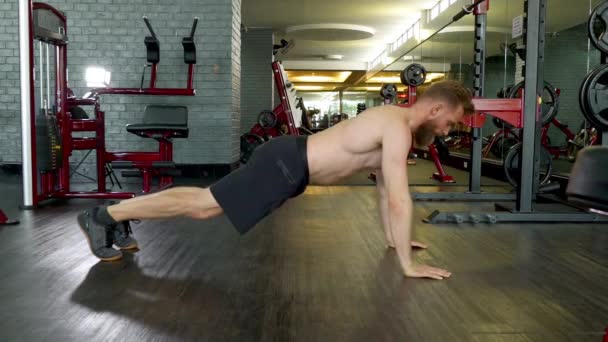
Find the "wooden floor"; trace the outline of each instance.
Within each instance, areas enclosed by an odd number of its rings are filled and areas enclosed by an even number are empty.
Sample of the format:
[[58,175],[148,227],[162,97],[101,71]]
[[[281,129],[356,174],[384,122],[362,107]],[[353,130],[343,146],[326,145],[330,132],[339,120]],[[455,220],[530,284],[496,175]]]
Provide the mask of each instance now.
[[[142,248],[137,253],[128,253],[121,262],[101,263],[91,255],[75,221],[76,213],[95,202],[81,200],[53,203],[35,211],[21,212],[21,225],[0,227],[0,341],[367,341],[601,341],[608,323],[608,225],[557,224],[553,225],[433,226],[420,221],[434,209],[490,208],[491,204],[416,203],[415,237],[431,246],[429,250],[414,253],[417,260],[450,269],[454,277],[445,281],[403,278],[394,252],[385,248],[372,186],[337,186],[333,187],[310,187],[302,197],[292,200],[241,238],[223,217],[205,221],[182,219],[142,222],[133,228]],[[13,193],[18,186],[2,183],[4,201],[14,197],[4,195],[9,190]]]

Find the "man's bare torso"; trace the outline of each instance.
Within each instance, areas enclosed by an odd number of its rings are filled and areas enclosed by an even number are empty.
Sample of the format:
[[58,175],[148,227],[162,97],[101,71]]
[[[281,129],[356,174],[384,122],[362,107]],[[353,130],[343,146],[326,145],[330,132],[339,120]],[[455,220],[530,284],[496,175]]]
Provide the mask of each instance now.
[[[311,184],[331,184],[358,171],[380,169],[382,160],[382,141],[384,132],[387,127],[401,125],[407,120],[408,109],[395,106],[384,106],[369,109],[353,119],[344,121],[326,130],[309,137],[307,148],[310,178]],[[403,129],[403,142],[407,136],[411,132]]]

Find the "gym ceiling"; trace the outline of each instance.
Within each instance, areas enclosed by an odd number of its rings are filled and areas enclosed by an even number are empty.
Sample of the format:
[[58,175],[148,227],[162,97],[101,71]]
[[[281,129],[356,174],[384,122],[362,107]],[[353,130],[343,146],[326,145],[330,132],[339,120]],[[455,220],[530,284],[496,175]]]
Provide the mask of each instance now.
[[[471,1],[467,0],[445,0],[443,11],[431,21],[427,21],[434,6],[440,7],[440,1],[434,0],[309,0],[305,1],[285,0],[243,0],[242,5],[242,30],[247,31],[261,29],[270,29],[274,32],[276,45],[283,39],[296,43],[285,53],[279,52],[275,57],[283,62],[290,78],[299,76],[300,80],[294,82],[299,91],[322,90],[374,90],[384,83],[398,83],[397,72],[411,61],[422,63],[432,72],[440,72],[445,63],[471,63],[473,55],[473,16],[468,16],[453,24],[428,41],[406,54],[406,61],[395,54],[384,57],[382,63],[397,62],[381,73],[366,73],[368,63],[378,57],[387,46],[395,41],[419,19],[423,24],[422,36],[431,34],[449,22],[452,16]],[[504,55],[500,43],[511,42],[512,18],[523,13],[523,0],[491,0],[488,18],[488,33],[487,42],[488,56]],[[587,1],[551,0],[548,7],[547,33],[553,34],[585,22],[589,13]]]

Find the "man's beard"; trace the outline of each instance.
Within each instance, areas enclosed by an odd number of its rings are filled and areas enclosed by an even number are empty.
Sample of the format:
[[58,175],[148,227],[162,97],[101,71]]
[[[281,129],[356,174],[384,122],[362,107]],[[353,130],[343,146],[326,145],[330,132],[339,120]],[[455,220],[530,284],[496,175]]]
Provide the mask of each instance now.
[[436,128],[433,122],[425,122],[415,131],[414,136],[414,143],[416,147],[427,147],[433,142],[436,135],[434,133]]

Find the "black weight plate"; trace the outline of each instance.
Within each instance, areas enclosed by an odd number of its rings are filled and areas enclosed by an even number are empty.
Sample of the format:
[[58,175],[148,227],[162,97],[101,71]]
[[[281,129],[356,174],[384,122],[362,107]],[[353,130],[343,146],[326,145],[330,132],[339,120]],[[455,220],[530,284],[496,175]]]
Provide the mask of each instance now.
[[[586,95],[588,91],[587,89],[589,82],[599,71],[603,69],[604,65],[599,65],[592,70],[586,77],[581,85],[579,92],[579,104],[582,111],[585,117],[586,117],[589,112],[586,99]],[[593,118],[589,120],[592,125],[597,126],[599,123]]]
[[[520,155],[522,148],[522,143],[518,143],[511,147],[507,153],[503,161],[503,168],[507,179],[513,187],[518,187],[520,183],[521,171],[520,173],[519,164]],[[550,153],[546,148],[541,146],[541,156],[539,169],[542,174],[539,178],[539,184],[542,185],[548,182],[552,173],[552,157]]]
[[273,112],[269,110],[263,110],[263,111],[259,113],[257,121],[258,121],[258,123],[261,127],[266,129],[271,128],[276,126],[277,122],[277,115]]
[[608,65],[603,65],[588,81],[585,88],[586,92],[584,95],[587,108],[586,117],[589,121],[595,121],[599,124],[597,128],[603,131],[608,130]]
[[397,87],[393,84],[384,84],[381,89],[380,94],[384,99],[391,100],[397,96]]
[[401,81],[404,85],[411,86],[420,86],[425,82],[427,73],[425,68],[421,65],[417,63],[413,63],[408,66],[402,71],[400,75]]
[[[587,89],[586,89],[589,81],[593,76],[601,67],[601,65],[592,70],[588,75],[584,78],[579,90],[579,105],[582,112],[585,117],[587,117],[588,110],[587,107],[586,102],[586,98],[585,94],[587,93]],[[596,126],[597,124],[593,118],[592,120],[588,120],[592,125]]]
[[508,151],[515,145],[519,143],[519,139],[515,138],[511,136],[506,137],[502,136],[496,140],[492,147],[490,151],[498,158],[503,159]]
[[601,124],[594,115],[590,112],[587,95],[589,90],[589,86],[590,82],[604,67],[603,65],[599,65],[590,72],[584,80],[581,86],[579,93],[579,103],[584,116],[590,124],[596,127],[600,126]]
[[[544,125],[550,123],[555,116],[557,115],[559,107],[559,96],[557,93],[557,89],[550,84],[549,82],[545,81],[544,84],[542,98],[541,111],[542,115],[541,120],[541,124]],[[509,98],[518,98],[520,89],[522,89],[524,85],[524,81],[522,81],[511,88],[511,89],[508,95]]]
[[591,14],[588,21],[588,34],[591,41],[596,48],[606,54],[608,54],[608,36],[607,32],[608,24],[608,2],[604,1],[595,8]]

